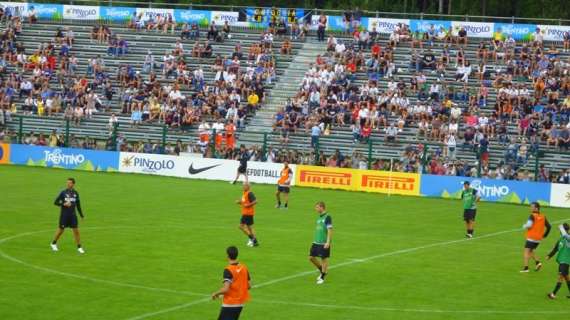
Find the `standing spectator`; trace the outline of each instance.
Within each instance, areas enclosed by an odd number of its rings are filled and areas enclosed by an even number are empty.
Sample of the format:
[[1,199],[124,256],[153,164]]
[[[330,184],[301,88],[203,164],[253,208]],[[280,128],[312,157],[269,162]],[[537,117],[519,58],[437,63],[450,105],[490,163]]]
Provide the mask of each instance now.
[[484,168],[487,168],[489,163],[489,143],[487,134],[484,134],[482,139],[479,140],[479,154],[481,163]]
[[454,134],[449,134],[446,138],[445,144],[446,146],[446,155],[450,160],[454,161],[456,158],[456,139]]
[[322,42],[325,41],[325,31],[327,24],[327,17],[323,14],[321,14],[318,20],[318,24],[317,31],[318,41]]
[[322,132],[321,127],[316,123],[312,126],[311,131],[311,147],[316,148],[318,144],[319,138],[321,136]]

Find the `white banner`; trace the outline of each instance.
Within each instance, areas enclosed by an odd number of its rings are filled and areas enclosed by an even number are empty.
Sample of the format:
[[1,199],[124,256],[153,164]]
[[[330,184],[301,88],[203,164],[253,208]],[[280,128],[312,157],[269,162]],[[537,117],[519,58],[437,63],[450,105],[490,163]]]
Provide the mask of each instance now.
[[28,7],[28,3],[14,2],[0,2],[0,7],[2,7],[5,11],[9,11],[13,16],[27,16]]
[[[318,15],[312,15],[311,18],[310,30],[317,30],[318,28],[318,24],[320,16]],[[327,19],[327,29],[328,27],[328,17]]]
[[150,18],[156,19],[156,16],[160,14],[163,17],[168,17],[168,15],[171,15],[174,22],[174,10],[172,9],[150,8],[136,8],[136,14],[138,17],[141,13],[142,15],[142,21],[146,21],[151,19]]
[[[127,153],[121,152],[119,159],[119,172],[149,174],[184,178],[229,181],[234,181],[240,162],[232,160],[186,157],[165,155],[132,153]],[[249,181],[254,183],[277,184],[283,164],[249,161],[247,167],[247,173]],[[295,174],[295,165],[290,165],[293,175]],[[291,184],[294,185],[294,176],[292,176]]]
[[570,184],[551,184],[551,194],[550,205],[554,207],[563,207],[570,208]]
[[543,25],[539,25],[536,27],[540,28],[541,32],[544,36],[544,40],[551,41],[563,41],[563,37],[565,32],[570,32],[570,26],[563,26]]
[[231,26],[238,22],[239,14],[238,12],[215,11],[212,11],[211,14],[211,20],[217,24],[215,25],[223,25],[227,20]]
[[399,23],[401,23],[410,26],[410,19],[399,19],[377,18],[369,18],[368,31],[372,31],[375,27],[378,33],[385,34],[391,34]]
[[494,30],[494,23],[471,22],[461,21],[460,22],[456,21],[452,21],[452,30],[454,35],[457,35],[459,31],[463,26],[467,32],[467,37],[486,38],[492,38]]
[[100,17],[100,6],[88,6],[68,5],[63,5],[63,19],[84,20],[98,20]]

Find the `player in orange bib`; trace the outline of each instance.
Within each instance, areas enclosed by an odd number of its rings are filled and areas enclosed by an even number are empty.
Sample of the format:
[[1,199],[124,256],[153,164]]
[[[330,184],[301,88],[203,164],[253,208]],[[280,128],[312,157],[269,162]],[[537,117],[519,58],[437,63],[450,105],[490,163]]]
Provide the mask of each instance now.
[[233,120],[229,120],[225,127],[225,136],[226,148],[229,149],[233,150],[235,147],[235,133],[236,127],[233,122]]
[[526,240],[524,252],[524,264],[523,269],[519,272],[526,273],[530,271],[528,266],[529,260],[531,258],[536,262],[535,271],[539,271],[543,265],[536,256],[534,252],[539,245],[542,239],[546,238],[551,230],[551,226],[545,216],[540,211],[540,204],[534,201],[531,205],[531,214],[528,219],[528,220],[523,226],[526,231]]
[[250,247],[258,246],[259,244],[255,234],[253,226],[254,222],[255,206],[257,202],[255,195],[250,191],[250,185],[247,183],[243,183],[243,192],[242,196],[240,200],[236,200],[236,203],[241,206],[241,210],[242,216],[240,222],[239,229],[243,231],[245,235],[249,238],[247,245]]
[[290,184],[292,179],[293,174],[291,170],[288,165],[288,161],[285,161],[283,169],[281,171],[280,177],[278,181],[276,196],[277,201],[276,208],[281,208],[281,198],[280,196],[283,192],[284,208],[286,209],[288,208],[288,204],[290,188]]
[[251,287],[251,280],[248,268],[237,260],[238,254],[238,249],[234,246],[229,246],[226,251],[229,263],[223,273],[223,287],[212,294],[212,299],[214,300],[223,295],[222,307],[219,315],[218,320],[238,320],[244,305],[250,298],[249,290]]

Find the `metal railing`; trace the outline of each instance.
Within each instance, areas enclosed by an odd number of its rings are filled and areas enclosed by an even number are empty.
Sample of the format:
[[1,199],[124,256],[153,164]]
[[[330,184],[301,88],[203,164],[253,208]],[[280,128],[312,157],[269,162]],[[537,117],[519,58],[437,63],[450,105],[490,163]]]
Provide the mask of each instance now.
[[[377,137],[372,137],[356,141],[351,137],[327,136],[313,137],[301,134],[291,135],[287,144],[279,133],[274,132],[236,131],[237,142],[250,146],[257,146],[263,155],[267,155],[270,148],[282,153],[295,151],[311,156],[310,164],[321,165],[321,155],[330,156],[338,149],[348,152],[347,156],[351,157],[356,153],[361,156],[370,170],[374,163],[380,160],[391,163],[398,163],[402,152],[407,148],[421,149],[418,159],[420,173],[427,173],[426,169],[436,154],[440,160],[444,160],[450,164],[456,164],[466,157],[471,158],[475,157],[476,162],[468,165],[476,168],[478,178],[484,174],[479,150],[459,144],[456,147],[462,157],[458,157],[456,161],[444,157],[443,153],[445,148],[444,143],[432,141],[399,141],[387,142]],[[167,146],[182,136],[188,139],[183,143],[195,145],[198,137],[177,130],[173,130],[165,125],[155,125],[152,132],[145,132],[143,128],[137,129],[126,123],[115,123],[112,128],[98,129],[88,126],[89,119],[79,126],[75,126],[73,121],[59,118],[46,118],[59,121],[57,132],[59,137],[58,147],[78,147],[72,144],[72,137],[76,139],[88,139],[97,141],[100,149],[105,149],[111,151],[120,151],[120,138],[124,138],[130,141],[137,141],[133,134],[146,136],[144,140],[152,140],[159,146],[162,153],[166,150]],[[7,121],[7,127],[13,130],[12,135],[7,139],[9,143],[25,143],[30,130],[34,128],[34,135],[43,134],[46,140],[54,129],[53,124],[37,125],[40,118],[33,116],[13,115],[11,121]],[[538,182],[540,165],[551,166],[545,157],[559,153],[551,150],[545,151],[538,147],[530,150],[527,159],[519,159],[515,156],[503,159],[504,163],[526,169],[534,175],[534,180]],[[213,129],[210,133],[209,143],[204,148],[211,157],[224,157],[226,145],[225,132],[217,132]],[[89,133],[82,133],[83,129],[88,129]],[[223,139],[216,139],[216,135],[221,135]]]

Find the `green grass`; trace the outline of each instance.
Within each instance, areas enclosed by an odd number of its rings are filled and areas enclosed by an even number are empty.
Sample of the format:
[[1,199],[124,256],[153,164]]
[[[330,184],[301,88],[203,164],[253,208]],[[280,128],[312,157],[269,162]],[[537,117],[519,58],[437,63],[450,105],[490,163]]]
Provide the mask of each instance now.
[[[568,312],[567,288],[563,287],[557,301],[548,301],[544,295],[553,288],[557,271],[556,263],[548,262],[540,273],[518,274],[522,261],[523,231],[515,231],[484,237],[490,234],[520,228],[528,216],[528,208],[514,205],[481,203],[475,232],[479,239],[463,241],[462,209],[458,201],[299,188],[292,189],[291,210],[274,210],[274,186],[254,185],[253,190],[258,199],[256,227],[261,247],[247,249],[245,236],[238,230],[239,210],[234,201],[241,196],[241,186],[219,182],[188,180],[138,175],[78,172],[50,169],[0,166],[0,239],[31,232],[0,243],[0,319],[70,319],[74,314],[81,319],[126,319],[200,300],[220,287],[223,268],[226,264],[225,247],[236,244],[240,250],[240,260],[249,266],[253,282],[263,287],[252,290],[252,299],[243,312],[242,319],[529,319],[560,318],[561,314],[551,315],[534,312]],[[307,258],[316,216],[312,205],[318,200],[326,201],[335,226],[330,273],[324,286],[315,285],[316,272],[263,286],[267,282],[313,270]],[[76,254],[70,231],[66,231],[60,243],[60,252],[54,253],[48,248],[60,214],[53,201],[69,175],[76,178],[86,217],[81,226],[85,255]],[[220,302],[207,301],[154,316],[148,319],[216,319]],[[545,213],[551,221],[570,219],[569,210],[546,208]],[[544,256],[553,245],[557,232],[553,233],[538,249],[539,255]],[[454,243],[432,245],[460,239]],[[372,256],[377,258],[358,262]],[[427,246],[416,250],[402,250]]]

